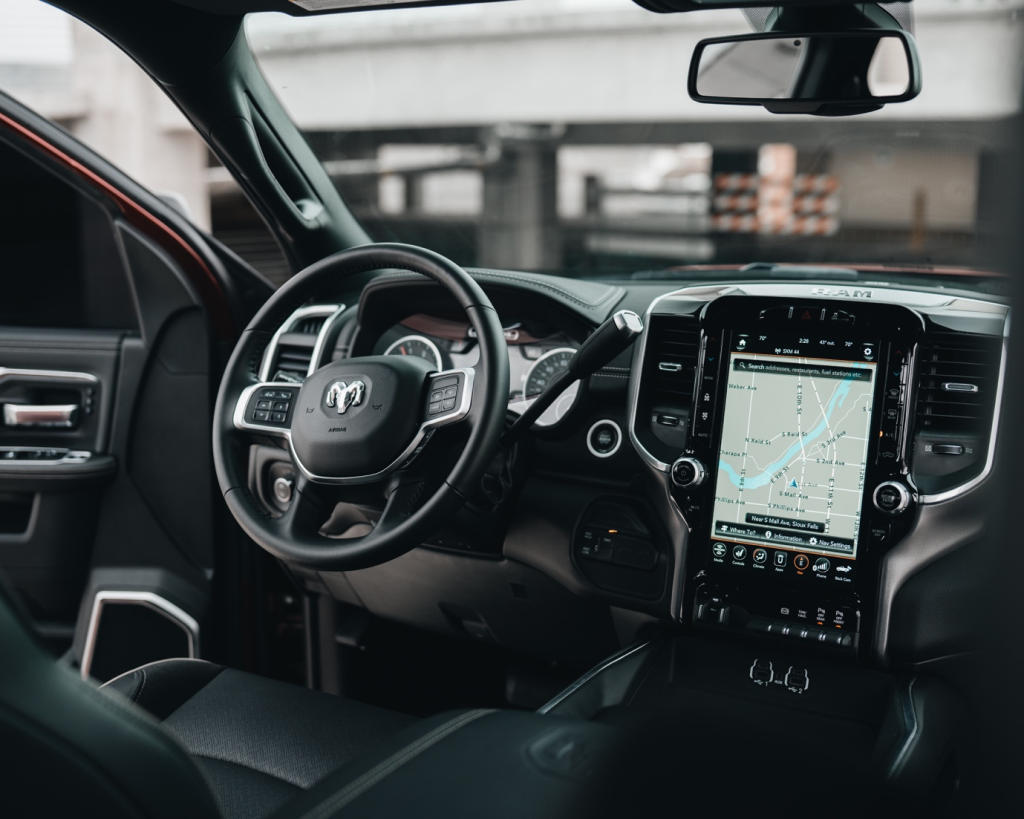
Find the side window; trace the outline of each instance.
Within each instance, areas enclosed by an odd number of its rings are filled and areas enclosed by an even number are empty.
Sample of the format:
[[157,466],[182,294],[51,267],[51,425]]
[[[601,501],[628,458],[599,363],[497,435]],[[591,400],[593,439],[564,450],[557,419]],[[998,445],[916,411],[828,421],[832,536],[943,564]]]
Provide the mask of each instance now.
[[109,329],[132,329],[138,326],[123,262],[114,235],[112,220],[103,207],[67,182],[11,146],[0,141],[0,284],[3,294],[0,304],[0,325],[38,327]]

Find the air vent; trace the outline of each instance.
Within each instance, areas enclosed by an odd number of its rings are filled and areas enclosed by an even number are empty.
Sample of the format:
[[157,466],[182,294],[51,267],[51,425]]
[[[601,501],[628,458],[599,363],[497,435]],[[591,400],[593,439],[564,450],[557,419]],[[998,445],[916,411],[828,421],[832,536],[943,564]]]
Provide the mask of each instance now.
[[307,376],[319,335],[330,316],[339,310],[340,305],[318,305],[299,309],[291,315],[272,340],[261,370],[261,380],[282,381],[300,383]]
[[284,334],[279,338],[275,364],[274,381],[289,381],[297,383],[302,382],[307,374],[317,338],[316,334],[294,332]]
[[998,337],[934,330],[927,333],[918,365],[917,432],[986,434],[991,423],[998,384],[1002,340]]
[[646,353],[646,369],[645,378],[650,385],[649,402],[653,413],[665,413],[689,416],[693,395],[696,368],[699,354],[699,328],[696,319],[689,317],[656,318],[652,326],[652,334]]
[[311,335],[316,336],[327,320],[327,316],[309,316],[296,322],[291,329],[291,332]]

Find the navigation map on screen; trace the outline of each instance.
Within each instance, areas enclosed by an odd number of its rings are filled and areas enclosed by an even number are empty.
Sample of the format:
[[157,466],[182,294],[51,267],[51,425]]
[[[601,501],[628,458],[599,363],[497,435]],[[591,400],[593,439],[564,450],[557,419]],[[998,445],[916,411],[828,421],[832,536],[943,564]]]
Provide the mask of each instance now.
[[738,352],[731,353],[715,494],[713,537],[828,555],[855,558],[864,487],[876,367],[875,363]]

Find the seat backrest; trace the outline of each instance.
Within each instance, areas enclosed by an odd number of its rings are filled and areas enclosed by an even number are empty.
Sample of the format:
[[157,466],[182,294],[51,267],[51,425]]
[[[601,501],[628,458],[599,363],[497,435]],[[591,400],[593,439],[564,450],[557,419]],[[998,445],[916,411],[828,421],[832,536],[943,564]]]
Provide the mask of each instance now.
[[71,670],[58,665],[37,638],[19,604],[0,583],[0,781],[3,785],[0,812],[5,816],[102,816],[108,819],[143,817],[158,819],[217,819],[221,816],[214,795],[196,763],[180,745],[144,713],[79,679]]

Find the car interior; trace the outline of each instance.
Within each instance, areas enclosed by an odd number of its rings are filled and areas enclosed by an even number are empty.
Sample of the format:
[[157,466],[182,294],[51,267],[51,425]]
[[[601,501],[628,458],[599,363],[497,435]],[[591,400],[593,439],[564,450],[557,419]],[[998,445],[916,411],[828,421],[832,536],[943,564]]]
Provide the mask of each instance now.
[[[519,130],[436,167],[483,173],[484,216],[470,256],[458,249],[455,217],[439,220],[437,245],[417,221],[361,207],[396,176],[358,152],[330,154],[304,124],[302,77],[326,47],[315,38],[356,26],[338,60],[379,35],[364,20],[422,12],[457,26],[463,6],[501,30],[505,3],[462,0],[48,0],[123,51],[183,114],[280,252],[289,275],[274,282],[165,195],[151,191],[52,119],[0,92],[0,713],[0,813],[6,816],[203,817],[233,819],[424,816],[444,817],[757,815],[1010,816],[1020,759],[1022,632],[1014,466],[1024,444],[1014,421],[1019,340],[1010,334],[1012,301],[1021,293],[1023,11],[979,0],[980,16],[1005,22],[1014,44],[997,77],[915,38],[914,12],[931,0],[877,4],[819,0],[609,0],[579,16],[626,10],[653,32],[699,25],[693,50],[678,54],[671,84],[713,119],[686,127],[687,143],[716,142],[703,197],[708,233],[735,239],[717,258],[658,267],[647,257],[614,269],[532,262],[522,248],[551,240],[526,178],[545,144],[599,143],[600,123]],[[903,143],[977,145],[969,241],[952,227],[926,228],[925,193],[906,194],[914,214],[892,251],[881,227],[836,227],[835,173],[776,149],[740,160],[726,149],[734,126],[849,146],[841,193],[891,183],[876,208],[903,194],[899,161],[872,171],[865,157],[902,157]],[[944,116],[942,78],[959,72],[1016,94],[1012,111]],[[604,241],[565,238],[565,258],[623,239],[609,220]],[[370,73],[330,78],[344,111],[349,87],[378,81]],[[272,25],[294,65],[257,47]],[[586,177],[586,202],[626,195]],[[953,188],[925,150],[921,176]],[[911,133],[900,111],[933,105]],[[405,205],[425,192],[406,169]],[[438,133],[477,132],[441,115]],[[623,58],[626,89],[647,79]],[[936,0],[954,24],[964,3]],[[833,235],[861,243],[830,256]],[[680,186],[648,196],[695,198]],[[558,29],[540,13],[539,40]]]

